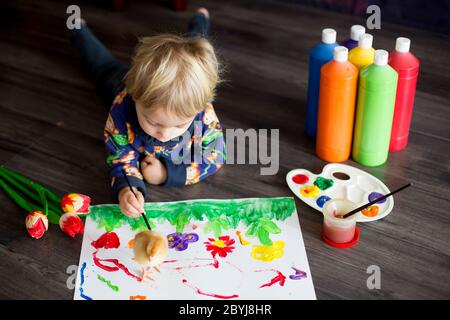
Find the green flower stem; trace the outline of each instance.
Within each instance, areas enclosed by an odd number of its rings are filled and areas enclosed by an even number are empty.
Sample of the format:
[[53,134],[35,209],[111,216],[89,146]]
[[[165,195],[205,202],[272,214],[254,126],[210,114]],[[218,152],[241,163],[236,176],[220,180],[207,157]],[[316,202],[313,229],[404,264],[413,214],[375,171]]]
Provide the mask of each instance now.
[[[46,203],[50,208],[53,211],[61,215],[62,213],[58,207],[46,201],[44,193],[45,191],[40,186],[36,185],[29,185],[38,191],[38,194],[29,190],[22,184],[15,180],[10,176],[6,174],[4,170],[0,170],[0,176],[7,182],[21,192],[26,196],[31,199],[36,203],[42,205],[44,208]],[[46,212],[48,212],[48,208],[47,210]]]
[[57,207],[59,212],[62,212],[61,205],[61,198],[59,197],[49,190],[45,188],[44,189],[44,190],[46,197],[52,204],[53,206]]
[[44,190],[40,189],[38,190],[41,201],[44,208],[44,211],[45,215],[48,215],[49,204],[45,196]]
[[20,195],[16,192],[10,187],[1,179],[0,180],[0,186],[16,203],[18,205],[28,212],[30,212],[34,210],[38,209],[28,202]]
[[58,208],[56,211],[58,212],[59,210],[61,199],[55,194],[43,186],[30,180],[27,178],[3,166],[0,166],[0,171],[2,171],[13,179],[20,182],[25,185],[29,185],[36,189],[36,187],[42,188],[44,191],[46,195],[47,199],[49,199],[52,203],[53,201],[53,208]]
[[59,225],[60,215],[51,210],[48,210],[47,219],[48,217],[48,222],[52,224]]

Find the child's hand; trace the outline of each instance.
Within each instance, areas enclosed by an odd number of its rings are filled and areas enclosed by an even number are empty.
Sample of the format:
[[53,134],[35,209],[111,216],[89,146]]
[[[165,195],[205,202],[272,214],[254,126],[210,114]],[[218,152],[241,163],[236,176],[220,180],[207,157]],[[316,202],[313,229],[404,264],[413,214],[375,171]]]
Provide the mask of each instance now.
[[133,188],[136,195],[136,197],[128,187],[127,187],[120,190],[118,195],[120,211],[127,216],[132,218],[136,218],[140,216],[141,212],[144,212],[144,198],[141,192],[135,188]]
[[154,185],[158,185],[162,184],[166,181],[167,177],[167,171],[165,167],[161,161],[151,156],[147,156],[141,163],[141,170],[144,177],[146,181],[150,184]]

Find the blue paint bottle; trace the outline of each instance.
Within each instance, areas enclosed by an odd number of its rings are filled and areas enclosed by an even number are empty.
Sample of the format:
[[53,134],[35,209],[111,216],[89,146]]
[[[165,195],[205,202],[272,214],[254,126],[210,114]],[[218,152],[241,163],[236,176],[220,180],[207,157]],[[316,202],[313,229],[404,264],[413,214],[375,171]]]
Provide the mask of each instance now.
[[333,54],[334,48],[339,45],[336,42],[336,38],[337,32],[333,29],[327,28],[322,30],[322,41],[316,45],[310,50],[309,61],[308,95],[307,102],[306,127],[306,133],[309,137],[316,138],[317,122],[318,104],[320,81],[320,69],[324,64],[333,59]]
[[359,42],[360,37],[364,34],[365,34],[365,29],[363,26],[359,25],[354,25],[351,27],[350,34],[350,38],[346,39],[340,43],[342,44],[340,45],[347,47],[349,51],[350,50],[357,47]]

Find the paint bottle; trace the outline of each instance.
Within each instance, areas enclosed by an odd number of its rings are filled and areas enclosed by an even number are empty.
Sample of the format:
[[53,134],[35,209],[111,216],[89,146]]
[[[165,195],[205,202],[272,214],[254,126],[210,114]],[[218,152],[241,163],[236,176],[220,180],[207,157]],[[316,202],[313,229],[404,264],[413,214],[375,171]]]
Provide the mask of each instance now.
[[348,60],[356,66],[360,70],[366,66],[372,64],[374,60],[374,54],[375,50],[372,47],[373,39],[372,35],[366,33],[360,36],[357,47],[350,50]]
[[398,151],[403,149],[407,146],[415,95],[420,62],[410,51],[410,39],[401,37],[398,37],[396,41],[395,51],[390,52],[388,64],[398,72],[398,82],[393,122],[389,151]]
[[316,153],[320,159],[330,162],[341,162],[346,160],[350,157],[353,132],[357,87],[357,83],[359,71],[353,64],[348,61],[348,49],[343,46],[339,46],[334,49],[334,56],[333,60],[324,65],[321,70],[318,116],[316,148]]
[[322,30],[322,41],[315,46],[310,50],[309,61],[308,95],[307,102],[306,129],[306,133],[309,137],[316,138],[317,122],[317,114],[319,94],[320,78],[320,70],[322,66],[333,58],[333,50],[337,45],[336,40],[337,32],[333,29],[327,28]]
[[359,86],[354,135],[352,155],[353,159],[359,163],[368,166],[377,166],[383,164],[387,159],[388,155],[397,86],[398,76],[397,72],[387,64],[388,60],[388,52],[384,50],[376,50],[375,54],[374,63],[362,69],[359,78]]
[[359,25],[353,25],[350,30],[350,38],[346,39],[345,40],[341,42],[341,45],[345,47],[349,50],[350,50],[358,46],[359,40],[362,35],[365,34],[365,29],[363,26]]

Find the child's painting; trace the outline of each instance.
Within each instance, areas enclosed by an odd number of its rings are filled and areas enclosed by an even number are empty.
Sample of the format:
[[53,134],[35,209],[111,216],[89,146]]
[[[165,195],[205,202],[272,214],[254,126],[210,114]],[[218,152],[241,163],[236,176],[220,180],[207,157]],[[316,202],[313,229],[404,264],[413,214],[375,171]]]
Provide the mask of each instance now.
[[251,198],[231,200],[199,200],[159,203],[147,203],[145,207],[152,229],[167,237],[169,245],[168,254],[159,271],[152,274],[153,280],[142,281],[142,268],[133,258],[133,241],[135,234],[146,229],[143,218],[133,219],[123,216],[117,205],[105,205],[93,206],[86,222],[74,297],[76,299],[125,299],[130,300],[181,299],[316,299],[294,201],[292,198]]

